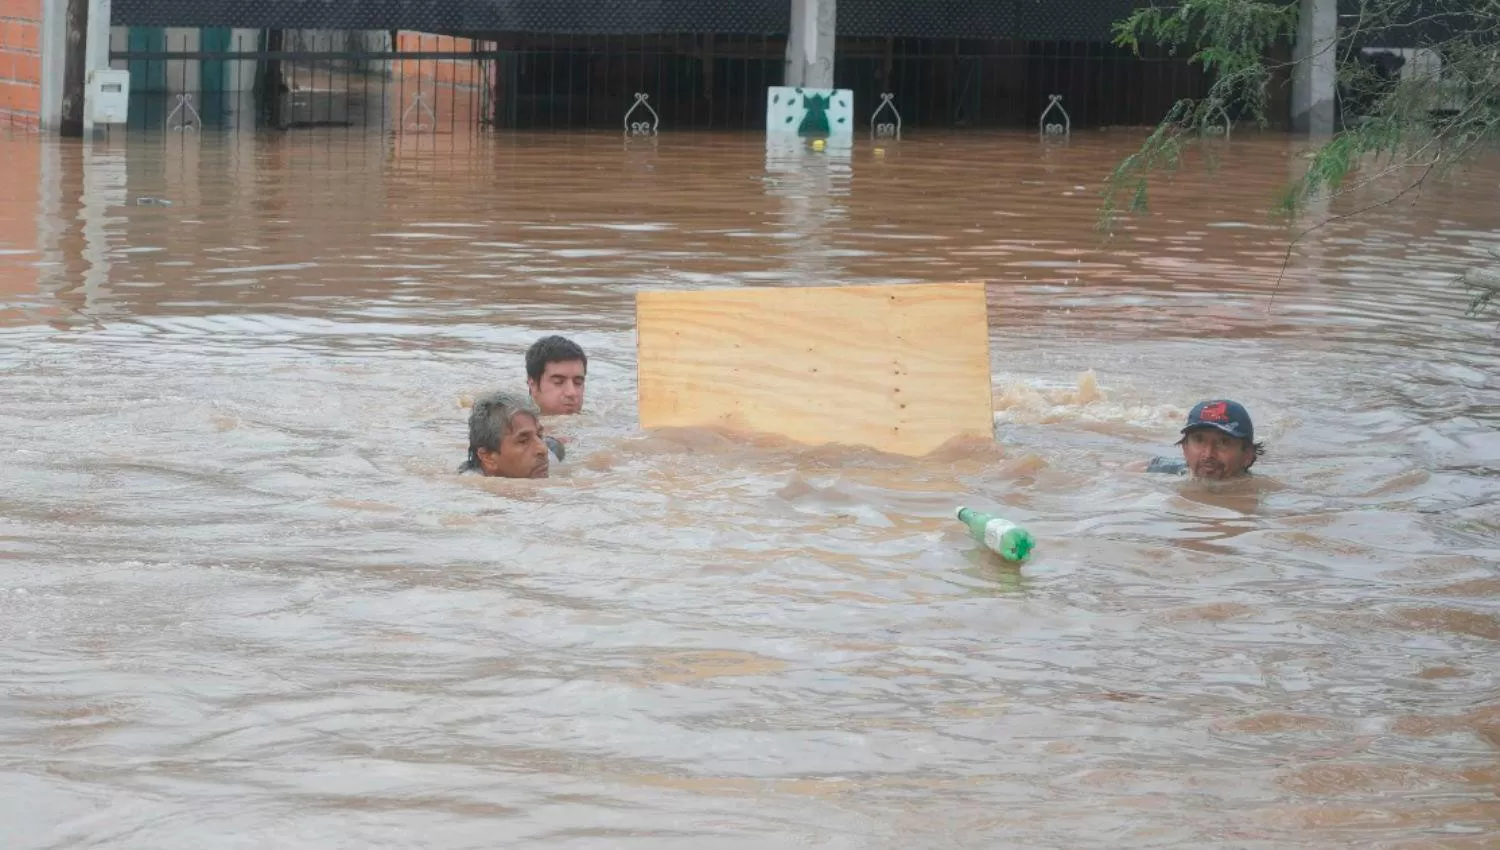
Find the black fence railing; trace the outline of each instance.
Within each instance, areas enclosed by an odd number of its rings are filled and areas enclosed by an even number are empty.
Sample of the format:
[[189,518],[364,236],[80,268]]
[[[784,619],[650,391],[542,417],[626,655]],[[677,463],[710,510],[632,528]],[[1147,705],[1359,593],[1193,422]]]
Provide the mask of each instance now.
[[[313,43],[290,32],[263,31],[256,37],[214,41],[207,36],[139,37],[133,29],[128,49],[111,52],[112,65],[132,71],[129,129],[239,129],[335,127],[442,133],[471,132],[489,128],[529,130],[621,129],[638,92],[648,94],[662,132],[764,129],[766,87],[782,84],[785,63],[783,38],[727,35],[597,36],[436,35],[400,32],[345,33]],[[1201,71],[1170,55],[1139,57],[1103,43],[841,38],[835,68],[836,85],[854,91],[856,123],[864,126],[886,92],[892,94],[906,127],[981,128],[1034,127],[1052,95],[1060,95],[1075,127],[1154,124],[1178,98],[1203,95],[1209,83]]]
[[906,125],[921,127],[967,128],[1035,128],[1052,95],[1059,95],[1075,127],[1155,125],[1180,98],[1204,96],[1210,81],[1201,70],[1161,51],[1138,57],[1126,50],[1101,42],[1055,42],[999,40],[841,39],[836,56],[835,79],[840,87],[852,89],[859,114],[866,122],[885,92],[892,93]]

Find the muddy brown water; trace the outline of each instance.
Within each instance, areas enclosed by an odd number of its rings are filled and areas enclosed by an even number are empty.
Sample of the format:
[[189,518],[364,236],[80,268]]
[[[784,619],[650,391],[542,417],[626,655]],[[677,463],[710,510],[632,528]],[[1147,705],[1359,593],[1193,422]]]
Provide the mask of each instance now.
[[[1302,144],[1279,136],[1234,138],[1217,173],[1191,166],[1158,185],[1154,212],[1104,244],[1094,230],[1101,179],[1140,136],[1093,132],[1045,150],[1032,135],[919,135],[876,149],[769,156],[758,136],[663,136],[657,145],[601,135],[388,141],[336,133],[230,138],[147,137],[81,147],[6,136],[0,227],[0,846],[22,848],[956,847],[1493,847],[1500,814],[1500,478],[1495,323],[1466,319],[1452,276],[1500,247],[1495,163],[1305,238],[1281,275],[1289,230],[1265,216],[1276,189],[1299,168]],[[958,280],[990,280],[997,444],[915,461],[690,432],[648,435],[635,428],[632,295],[641,288]],[[523,348],[548,331],[574,336],[592,355],[586,416],[551,423],[576,446],[560,475],[539,483],[460,480],[465,398],[523,380]],[[1172,450],[1175,428],[1194,400],[1220,393],[1245,401],[1270,449],[1253,483],[1208,488],[1118,467]],[[959,502],[1005,512],[1040,537],[1035,561],[1019,572],[981,555],[950,516]],[[1379,198],[1371,189],[1312,212],[1333,217]]]

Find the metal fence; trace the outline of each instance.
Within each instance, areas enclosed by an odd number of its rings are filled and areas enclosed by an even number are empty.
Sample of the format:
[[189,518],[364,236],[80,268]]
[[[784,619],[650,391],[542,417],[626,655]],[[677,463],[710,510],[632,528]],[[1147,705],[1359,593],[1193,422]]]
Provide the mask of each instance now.
[[879,105],[881,93],[891,92],[906,126],[956,128],[1035,128],[1052,95],[1060,95],[1075,127],[1155,125],[1178,99],[1203,96],[1208,90],[1209,78],[1180,58],[1159,51],[1138,57],[1121,48],[1098,42],[1073,42],[1001,40],[842,39],[837,51],[835,78],[839,86],[852,89],[859,112],[866,116]]
[[[132,71],[129,129],[293,130],[316,127],[440,133],[474,132],[484,129],[550,130],[621,129],[638,93],[646,95],[662,132],[764,129],[766,88],[783,81],[785,41],[776,37],[723,35],[598,36],[436,35],[403,32],[307,33],[273,30],[231,39],[206,30],[170,38],[134,29],[111,53],[112,65]],[[838,43],[835,84],[854,91],[856,113],[863,121],[890,92],[907,128],[1033,128],[1054,95],[1060,95],[1075,127],[1154,124],[1177,98],[1202,95],[1209,81],[1179,58],[1162,55],[1140,58],[1103,43],[846,38]]]
[[236,37],[231,43],[204,44],[206,31],[193,36],[183,34],[143,45],[132,31],[128,48],[111,50],[111,65],[132,72],[128,129],[209,130],[290,130],[323,127],[452,132],[473,130],[488,124],[491,74],[498,54],[449,39],[430,49],[402,49],[403,33],[368,33],[335,45],[330,38],[317,43],[283,31],[263,31],[256,38]]

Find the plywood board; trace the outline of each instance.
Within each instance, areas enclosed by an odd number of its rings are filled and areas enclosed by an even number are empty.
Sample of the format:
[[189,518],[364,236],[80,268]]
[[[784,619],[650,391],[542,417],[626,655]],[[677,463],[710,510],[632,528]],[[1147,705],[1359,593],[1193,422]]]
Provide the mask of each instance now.
[[959,434],[994,439],[985,287],[982,283],[796,288],[762,288],[640,292],[637,296],[638,393],[642,428],[712,426],[781,435],[806,444],[859,444],[902,455],[923,455]]

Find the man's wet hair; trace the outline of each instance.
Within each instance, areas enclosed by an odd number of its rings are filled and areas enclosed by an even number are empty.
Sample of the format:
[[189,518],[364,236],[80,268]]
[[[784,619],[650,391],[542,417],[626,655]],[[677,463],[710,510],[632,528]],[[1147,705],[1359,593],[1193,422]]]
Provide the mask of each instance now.
[[537,340],[529,349],[526,355],[526,367],[528,380],[540,382],[548,364],[577,360],[582,362],[587,371],[587,358],[583,349],[576,343],[562,336],[552,335]]
[[475,400],[469,418],[469,443],[468,458],[460,468],[460,472],[479,468],[478,450],[498,451],[505,436],[514,431],[514,419],[523,414],[539,419],[539,410],[529,397],[512,392],[496,391],[482,396]]

